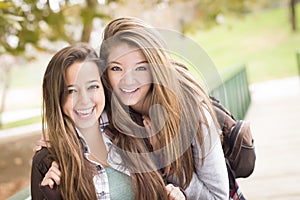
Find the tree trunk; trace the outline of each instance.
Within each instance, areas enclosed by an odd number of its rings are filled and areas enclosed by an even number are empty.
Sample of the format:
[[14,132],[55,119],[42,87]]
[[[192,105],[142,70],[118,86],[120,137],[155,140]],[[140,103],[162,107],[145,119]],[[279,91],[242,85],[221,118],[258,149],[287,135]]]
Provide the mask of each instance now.
[[92,22],[88,24],[86,23],[84,24],[82,32],[81,42],[85,42],[88,43],[90,39],[90,37],[93,27]]
[[10,77],[10,71],[9,67],[5,67],[5,71],[4,74],[5,74],[3,78],[3,89],[1,94],[0,111],[0,126],[1,128],[3,124],[2,117],[3,113],[5,109],[5,105],[7,92],[9,87]]
[[293,32],[296,32],[297,28],[296,15],[296,0],[290,0],[290,17],[292,29]]
[[83,28],[82,33],[81,42],[89,42],[92,30],[93,30],[93,22],[94,16],[97,11],[96,12],[97,2],[96,0],[88,0],[86,1],[87,5],[86,7],[82,9],[81,13],[83,22]]
[[0,128],[3,124],[3,119],[2,119],[5,108],[6,98],[7,98],[7,94],[11,80],[11,75],[12,67],[16,62],[16,60],[14,56],[5,54],[0,56],[0,68],[1,66],[0,73],[1,71],[0,80],[1,86],[3,87],[1,92],[0,95],[1,95],[0,102]]

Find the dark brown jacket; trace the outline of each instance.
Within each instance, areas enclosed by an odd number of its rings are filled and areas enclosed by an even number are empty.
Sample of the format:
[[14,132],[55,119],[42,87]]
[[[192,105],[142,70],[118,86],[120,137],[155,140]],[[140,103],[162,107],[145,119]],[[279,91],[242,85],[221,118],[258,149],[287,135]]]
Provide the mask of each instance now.
[[42,186],[40,185],[43,179],[51,166],[53,159],[51,158],[49,150],[47,148],[43,147],[42,149],[36,152],[32,160],[31,179],[31,192],[32,200],[58,200],[62,199],[57,185],[56,184],[52,190],[49,186]]

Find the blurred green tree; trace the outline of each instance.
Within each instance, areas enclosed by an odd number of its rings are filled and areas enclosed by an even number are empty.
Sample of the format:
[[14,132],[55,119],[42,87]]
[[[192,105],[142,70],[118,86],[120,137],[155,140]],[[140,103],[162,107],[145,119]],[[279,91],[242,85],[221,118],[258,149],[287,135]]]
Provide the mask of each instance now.
[[244,14],[252,10],[253,6],[256,2],[256,0],[202,0],[200,1],[196,0],[192,0],[195,1],[195,10],[196,14],[195,19],[183,25],[182,32],[188,32],[200,29],[205,29],[223,23],[226,15],[235,15],[240,17]]
[[76,42],[89,42],[91,33],[93,28],[93,20],[96,18],[109,18],[109,15],[104,13],[101,9],[106,5],[98,3],[98,0],[84,0],[80,1],[72,0],[13,0],[11,1],[0,1],[0,70],[1,74],[0,79],[0,127],[1,125],[1,114],[4,110],[7,91],[9,88],[11,70],[17,61],[18,56],[27,59],[34,59],[36,55],[33,53],[29,53],[32,51],[32,47],[40,51],[51,51],[48,44],[59,41],[63,41],[70,44]]
[[[9,2],[0,2],[0,53],[9,53],[14,55],[18,55],[24,53],[26,45],[30,44],[41,50],[45,50],[47,47],[42,46],[40,42],[46,39],[53,42],[61,40],[71,43],[80,41],[85,42],[89,42],[91,32],[94,18],[106,18],[110,16],[101,12],[101,7],[106,5],[99,4],[97,0],[85,0],[81,1],[67,0],[14,0]],[[81,32],[81,37],[77,39],[74,34],[78,35],[78,31]]]
[[[9,0],[0,0],[0,70],[1,74],[0,79],[0,125],[1,123],[1,114],[3,111],[6,91],[9,87],[9,75],[13,66],[18,59],[10,59],[8,63],[6,54],[14,56],[20,56],[23,58],[32,59],[37,55],[31,49],[36,49],[40,51],[50,51],[53,43],[61,41],[68,43],[80,42],[89,42],[93,28],[93,23],[96,18],[104,19],[108,19],[112,16],[118,16],[118,9],[123,6],[127,7],[125,3],[132,2],[140,7],[135,11],[141,14],[146,10],[148,11],[156,7],[166,7],[171,10],[177,2],[188,2],[194,4],[191,11],[196,15],[189,21],[184,20],[180,21],[181,31],[183,33],[209,27],[224,22],[224,16],[231,14],[242,16],[245,12],[250,12],[253,7],[258,4],[262,6],[277,4],[283,0],[201,0],[139,0]],[[159,15],[159,13],[153,11],[153,15]],[[287,1],[295,1],[293,0],[284,0]],[[182,8],[183,12],[186,9]]]

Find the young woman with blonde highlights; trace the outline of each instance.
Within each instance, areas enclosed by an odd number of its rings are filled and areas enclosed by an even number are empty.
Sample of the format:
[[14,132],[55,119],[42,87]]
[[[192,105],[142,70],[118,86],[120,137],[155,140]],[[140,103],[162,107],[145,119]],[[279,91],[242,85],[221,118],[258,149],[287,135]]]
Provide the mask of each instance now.
[[[139,185],[138,190],[144,193],[155,191],[154,185],[161,184],[155,180],[152,184],[150,171],[162,174],[165,182],[170,182],[184,189],[188,199],[217,199],[221,200],[228,199],[229,185],[225,161],[220,140],[220,132],[208,96],[204,90],[183,65],[173,61],[168,54],[164,42],[154,28],[135,18],[126,17],[113,20],[105,28],[103,42],[100,49],[100,57],[104,64],[103,84],[107,88],[106,97],[107,103],[106,108],[110,124],[107,128],[110,133],[113,145],[116,147],[118,154],[122,155],[122,165],[128,166],[131,171],[137,170],[133,182]],[[145,184],[141,184],[140,174],[147,175]],[[148,144],[148,152],[144,148],[143,143]],[[137,160],[141,165],[134,164],[131,160]],[[153,167],[144,163],[155,163]],[[142,195],[136,194],[140,199],[144,199]]]

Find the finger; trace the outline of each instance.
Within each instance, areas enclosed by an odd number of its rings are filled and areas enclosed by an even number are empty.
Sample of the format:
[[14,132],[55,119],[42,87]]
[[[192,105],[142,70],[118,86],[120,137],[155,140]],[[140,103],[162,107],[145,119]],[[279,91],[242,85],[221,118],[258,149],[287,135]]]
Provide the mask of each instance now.
[[47,177],[48,176],[45,176],[41,183],[41,186],[47,186],[48,185],[52,190],[54,186],[55,181],[54,183],[54,179],[53,181],[52,179]]
[[61,177],[61,173],[59,169],[52,167],[51,167],[47,173],[49,173],[48,177],[49,176],[51,175],[51,177],[56,177],[54,178],[59,177]]
[[170,184],[166,186],[166,188],[169,200],[184,200],[186,199],[184,194],[183,193],[180,189],[179,187],[175,187],[174,185]]
[[36,145],[44,147],[47,147],[47,142],[45,140],[41,139],[37,141],[36,144]]
[[168,196],[170,194],[173,189],[174,185],[173,187],[173,184],[168,184],[167,186],[166,184],[166,189]]
[[41,150],[42,146],[37,145],[33,148],[33,152],[37,152],[37,151]]
[[51,168],[52,167],[59,169],[59,164],[55,161],[54,160],[51,164]]
[[59,185],[60,183],[60,177],[52,171],[50,171],[50,168],[49,170],[46,174],[44,178],[41,183],[42,186],[50,185],[48,186],[52,189],[54,187],[54,183],[55,184]]
[[47,146],[46,142],[42,139],[41,139],[36,142],[36,146],[33,148],[33,152],[36,152],[42,149],[42,147],[47,147]]
[[53,161],[51,166],[48,172],[51,174],[48,174],[52,176],[51,177],[55,182],[58,186],[60,183],[61,175],[61,171],[59,170],[59,166],[57,162],[55,161]]
[[47,173],[46,173],[44,178],[42,182],[42,185],[49,185],[51,189],[54,185],[55,182],[58,186],[60,184],[61,176],[61,171],[59,169],[58,163],[54,161],[53,161],[50,168],[49,169]]
[[60,185],[61,176],[60,176],[54,172],[52,171],[50,172],[49,173],[49,177],[48,175],[49,179],[51,179],[56,185]]

